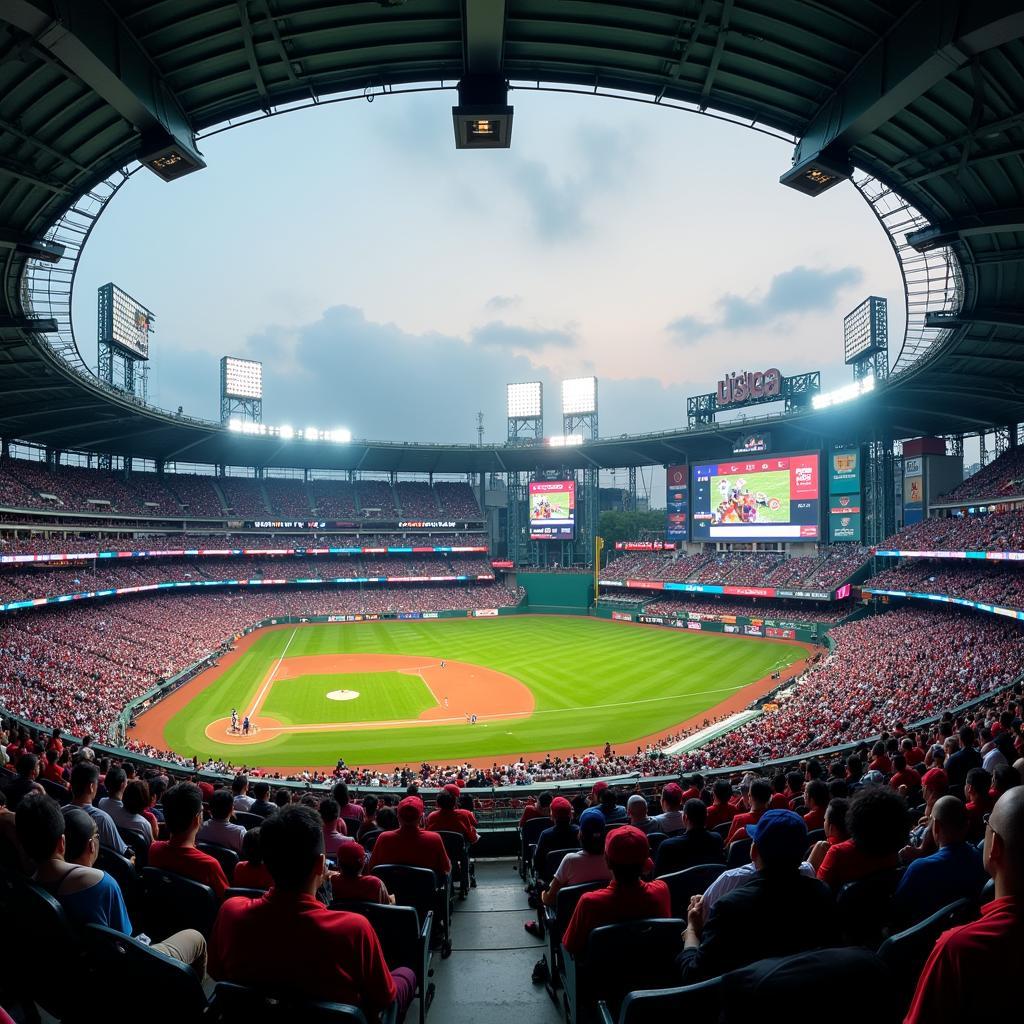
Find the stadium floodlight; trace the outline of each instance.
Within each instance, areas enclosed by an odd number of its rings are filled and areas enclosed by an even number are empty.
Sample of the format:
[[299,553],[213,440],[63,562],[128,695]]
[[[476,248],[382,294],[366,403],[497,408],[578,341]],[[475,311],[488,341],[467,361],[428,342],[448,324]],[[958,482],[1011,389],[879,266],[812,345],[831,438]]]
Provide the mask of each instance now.
[[329,432],[328,439],[336,443],[350,443],[352,439],[352,432],[345,428],[337,428]]
[[303,440],[311,440],[315,441],[323,438],[323,433],[318,428],[312,427],[308,427],[303,430],[302,434]]
[[815,396],[812,401],[812,407],[817,410],[826,408],[853,400],[874,390],[875,378],[869,375],[860,380],[830,392],[820,394]]
[[508,103],[508,84],[503,75],[468,75],[458,83],[459,104],[452,109],[456,149],[510,148],[513,110]]
[[523,382],[507,384],[507,418],[535,418],[542,416],[542,382]]
[[562,380],[562,409],[563,415],[591,414],[597,411],[597,377],[585,377]]
[[290,440],[294,438],[295,432],[293,428],[289,425],[282,425],[278,430],[278,435],[285,440]]
[[564,447],[580,445],[584,443],[584,437],[579,434],[574,434],[570,435],[556,435],[549,438],[547,443],[552,447]]
[[223,386],[225,396],[248,399],[263,399],[262,377],[262,365],[260,361],[228,356],[222,358],[223,364]]
[[849,154],[835,149],[825,149],[799,161],[780,177],[780,183],[811,196],[816,196],[842,181],[852,178],[852,166]]

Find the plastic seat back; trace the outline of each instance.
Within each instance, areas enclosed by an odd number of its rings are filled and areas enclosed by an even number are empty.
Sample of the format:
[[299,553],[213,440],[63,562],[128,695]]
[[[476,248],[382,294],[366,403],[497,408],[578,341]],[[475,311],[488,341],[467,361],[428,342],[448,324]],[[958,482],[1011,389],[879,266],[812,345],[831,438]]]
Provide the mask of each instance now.
[[221,866],[229,882],[233,879],[234,870],[239,860],[239,855],[235,850],[219,844],[207,842],[196,842],[196,848],[216,859]]
[[141,872],[143,896],[143,917],[146,933],[155,941],[160,941],[178,931],[188,928],[198,929],[206,938],[210,936],[218,908],[217,900],[211,888],[191,879],[161,869],[146,867]]
[[666,883],[669,889],[673,916],[686,919],[691,896],[703,894],[707,889],[726,869],[724,865],[718,864],[698,865],[686,869],[661,876],[660,880]]

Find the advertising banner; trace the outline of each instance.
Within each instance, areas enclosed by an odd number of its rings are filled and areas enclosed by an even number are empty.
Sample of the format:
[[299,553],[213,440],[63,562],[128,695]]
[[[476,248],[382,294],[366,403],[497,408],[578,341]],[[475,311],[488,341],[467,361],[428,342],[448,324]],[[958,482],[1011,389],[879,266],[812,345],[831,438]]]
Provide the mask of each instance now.
[[829,493],[833,495],[857,493],[861,491],[861,454],[858,448],[845,448],[843,449],[833,449],[829,454]]
[[862,539],[862,515],[861,494],[859,493],[831,495],[829,506],[829,541],[834,542],[845,542],[860,543]]
[[753,625],[746,625],[742,627],[743,634],[753,636],[762,636],[763,632],[760,627]]
[[652,541],[616,541],[613,548],[618,551],[644,551],[648,552],[657,551],[671,551],[676,550],[677,544],[673,542],[669,542],[658,540]]
[[667,467],[666,476],[666,536],[669,541],[678,542],[685,542],[689,535],[689,467],[685,465],[675,465]]
[[773,638],[796,639],[796,633],[794,629],[784,628],[766,627],[765,636]]
[[663,581],[640,580],[633,580],[631,579],[626,581],[627,588],[643,589],[648,590],[660,590],[665,589],[665,585]]
[[529,486],[529,502],[530,540],[572,540],[574,536],[575,514],[575,480],[565,481],[530,481]]
[[698,621],[688,621],[687,624],[687,628],[692,630],[696,630],[698,631],[702,630],[702,623]]
[[724,632],[729,633],[738,633],[740,629],[739,625],[729,624],[724,624],[723,628]]
[[611,617],[613,620],[622,621],[626,621],[633,622],[633,617],[631,613],[618,611],[613,611]]
[[474,617],[495,617],[499,615],[498,609],[494,608],[492,609],[477,609],[473,610]]

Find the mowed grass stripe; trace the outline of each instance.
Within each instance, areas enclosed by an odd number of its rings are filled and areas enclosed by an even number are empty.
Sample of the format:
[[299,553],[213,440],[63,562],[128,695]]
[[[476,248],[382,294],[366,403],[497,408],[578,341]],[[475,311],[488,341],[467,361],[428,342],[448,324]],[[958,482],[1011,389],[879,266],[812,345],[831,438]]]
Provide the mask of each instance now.
[[[300,725],[345,722],[412,720],[437,703],[423,679],[419,675],[396,672],[356,672],[298,676],[292,679],[280,679],[275,682],[260,714],[279,721],[283,725]],[[342,701],[329,699],[326,694],[335,690],[352,690],[360,693],[357,699]]]
[[[507,617],[496,619],[301,625],[287,655],[349,653],[403,654],[483,665],[519,678],[534,694],[537,711],[550,712],[525,719],[398,729],[372,729],[349,733],[285,734],[245,749],[213,743],[204,736],[207,724],[250,701],[285,646],[291,629],[265,633],[217,682],[171,720],[166,729],[168,744],[181,753],[223,757],[252,764],[307,767],[331,765],[342,755],[351,764],[398,763],[539,754],[560,748],[603,745],[606,740],[627,749],[629,741],[673,726],[719,703],[735,690],[802,656],[800,648],[690,631],[632,627],[587,617]],[[281,719],[308,712],[282,706],[272,717]]]

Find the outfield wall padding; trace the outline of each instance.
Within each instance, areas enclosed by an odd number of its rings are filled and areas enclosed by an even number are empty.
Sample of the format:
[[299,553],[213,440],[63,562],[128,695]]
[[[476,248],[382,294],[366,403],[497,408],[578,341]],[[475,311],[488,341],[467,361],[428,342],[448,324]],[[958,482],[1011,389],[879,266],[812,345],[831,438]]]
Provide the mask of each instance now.
[[532,613],[571,614],[587,614],[593,602],[593,575],[585,572],[538,572],[518,571],[516,582],[526,590],[525,608],[521,606],[520,610]]

